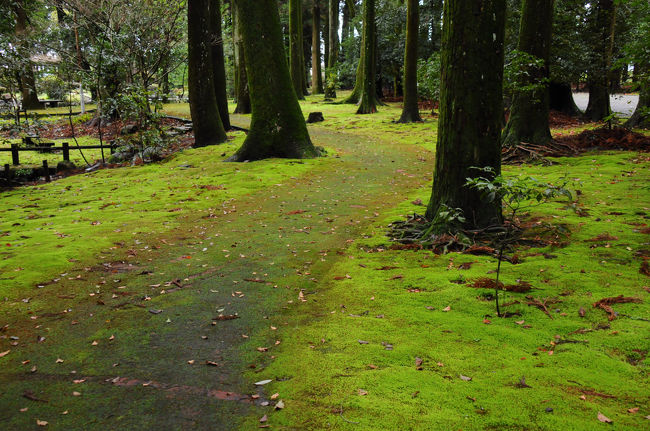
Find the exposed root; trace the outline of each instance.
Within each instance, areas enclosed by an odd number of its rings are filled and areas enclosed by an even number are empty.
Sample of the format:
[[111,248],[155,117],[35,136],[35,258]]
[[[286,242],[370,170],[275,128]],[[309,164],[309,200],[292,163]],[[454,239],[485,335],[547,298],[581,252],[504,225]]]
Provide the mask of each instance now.
[[625,297],[622,295],[615,297],[610,297],[604,298],[594,303],[593,306],[595,308],[600,308],[604,310],[608,315],[608,320],[612,321],[617,317],[617,313],[613,309],[610,304],[621,303],[640,303],[643,301],[641,299],[633,297]]
[[548,309],[547,306],[548,305],[559,303],[562,301],[557,298],[546,298],[542,301],[538,299],[531,296],[527,296],[526,299],[528,299],[527,305],[536,307],[545,313],[549,318],[553,319],[553,318]]

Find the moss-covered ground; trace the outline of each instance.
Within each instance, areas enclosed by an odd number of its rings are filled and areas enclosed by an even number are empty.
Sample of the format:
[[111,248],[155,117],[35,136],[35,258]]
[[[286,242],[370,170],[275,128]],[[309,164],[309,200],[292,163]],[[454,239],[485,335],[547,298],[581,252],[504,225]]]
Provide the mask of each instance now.
[[[520,264],[505,263],[500,276],[508,284],[521,280],[531,283],[531,292],[507,296],[516,317],[498,319],[488,292],[464,284],[479,277],[494,277],[495,258],[454,253],[438,256],[428,251],[394,250],[385,235],[387,223],[424,210],[430,191],[436,119],[428,115],[420,125],[392,124],[399,115],[398,105],[383,106],[377,115],[355,117],[352,105],[326,104],[312,96],[302,103],[304,113],[322,111],[327,121],[309,127],[313,142],[328,149],[328,157],[300,162],[273,160],[235,165],[222,162],[244,139],[238,131],[227,145],[185,151],[162,163],[94,172],[42,185],[3,192],[0,204],[0,424],[6,429],[31,429],[44,420],[50,429],[255,429],[264,424],[276,429],[456,429],[589,430],[602,428],[641,429],[648,426],[649,277],[639,272],[650,251],[647,226],[650,213],[648,155],[632,153],[591,153],[581,157],[555,160],[556,165],[508,167],[505,175],[531,175],[543,181],[577,180],[580,215],[559,201],[531,209],[530,218],[570,228],[561,246],[518,250]],[[591,305],[602,298],[622,295],[641,299],[640,303],[613,304],[615,319]],[[548,312],[527,305],[526,296],[557,299]],[[188,115],[186,105],[167,106],[173,115]],[[249,116],[232,116],[235,124],[245,126]],[[599,422],[599,412],[614,423]],[[280,399],[285,408],[273,409]]]

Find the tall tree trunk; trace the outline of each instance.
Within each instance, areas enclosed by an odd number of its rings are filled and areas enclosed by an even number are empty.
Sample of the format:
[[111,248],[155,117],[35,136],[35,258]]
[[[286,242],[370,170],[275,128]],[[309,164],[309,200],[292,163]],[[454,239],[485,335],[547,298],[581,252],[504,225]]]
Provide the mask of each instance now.
[[[629,128],[639,128],[650,129],[650,69],[646,65],[645,69],[640,63],[635,66],[635,72],[637,75],[637,81],[639,85],[639,98],[638,103],[632,116],[626,121],[625,126]],[[640,72],[645,71],[645,76]]]
[[[323,59],[325,70],[326,72],[329,62],[330,49],[329,38],[329,6],[326,2],[326,13],[324,15],[322,34],[324,46],[324,59]],[[329,0],[324,0],[327,2]]]
[[28,35],[28,19],[24,4],[24,0],[17,0],[12,6],[14,13],[16,16],[15,31],[18,41],[18,47],[24,60],[24,63],[19,73],[18,83],[21,91],[21,101],[23,109],[37,109],[41,107],[37,96],[35,80],[33,69],[33,65],[30,59],[31,53],[27,39]]
[[339,51],[338,29],[339,25],[339,0],[329,0],[329,9],[328,7],[329,23],[328,35],[329,41],[329,50],[327,67],[326,72],[326,80],[325,97],[330,98],[336,98],[337,72],[337,66]]
[[237,10],[234,4],[232,9],[233,23],[233,41],[235,56],[235,85],[237,104],[234,113],[241,114],[251,114],[251,106],[248,82],[245,63],[245,57],[241,29],[241,25]]
[[491,167],[498,175],[501,165],[501,148],[500,143],[502,108],[502,89],[504,52],[505,0],[484,0],[480,3],[461,0],[446,0],[444,6],[443,30],[441,59],[442,63],[440,109],[434,180],[431,199],[427,208],[426,217],[433,222],[431,230],[437,230],[435,223],[443,218],[439,213],[449,208],[458,208],[463,211],[466,228],[481,228],[502,223],[501,203],[498,199],[491,202],[482,201],[480,192],[465,186],[466,178],[476,176],[477,172],[471,167]]
[[376,30],[375,15],[375,0],[364,0],[363,7],[363,38],[365,55],[364,56],[363,74],[360,99],[357,114],[368,114],[377,112],[377,103],[376,70],[375,63],[376,57],[375,52],[376,48],[375,43],[375,34]]
[[589,93],[589,100],[585,115],[588,119],[595,121],[599,121],[611,114],[609,95],[609,85],[608,81],[614,42],[615,22],[616,17],[614,0],[599,0],[596,7],[595,16],[591,27],[595,34],[596,40],[592,49],[594,50],[588,75]]
[[518,50],[535,57],[543,62],[540,66],[528,65],[525,76],[524,82],[520,82],[515,90],[509,120],[503,135],[503,147],[514,147],[523,142],[540,145],[547,145],[552,140],[549,124],[549,90],[548,86],[549,70],[549,61],[554,0],[523,0],[519,35]]
[[323,87],[321,63],[321,53],[320,30],[321,26],[320,19],[320,11],[319,0],[313,0],[312,15],[312,94],[323,94]]
[[365,58],[365,32],[362,31],[359,63],[358,63],[355,76],[355,83],[353,89],[351,93],[342,103],[354,104],[358,104],[360,100],[363,83],[364,76]]
[[345,41],[348,37],[350,32],[350,10],[348,2],[344,1],[342,12],[342,23],[341,42]]
[[195,146],[205,146],[225,142],[227,138],[220,115],[215,95],[213,68],[211,56],[210,0],[188,0],[188,83],[191,114],[195,138]]
[[[404,72],[403,84],[404,92],[403,108],[399,123],[417,122],[422,121],[419,112],[417,84],[418,37],[419,35],[419,0],[407,0],[406,44],[405,49]],[[397,92],[397,81],[395,91]]]
[[224,53],[222,27],[221,0],[211,0],[210,7],[211,52],[213,71],[213,78],[217,105],[224,130],[230,130],[231,126],[229,116]]
[[549,85],[549,106],[551,110],[558,111],[571,116],[579,116],[581,112],[575,103],[572,92],[571,85],[568,83],[555,82],[551,81]]
[[318,156],[318,151],[312,144],[293,86],[286,58],[277,4],[277,0],[237,0],[236,5],[241,23],[252,108],[252,118],[249,132],[242,146],[228,161],[250,161],[273,157],[292,158],[306,158]]
[[303,60],[302,56],[303,52],[302,33],[302,11],[301,0],[289,0],[289,34],[290,70],[293,86],[298,99],[304,100],[303,83]]

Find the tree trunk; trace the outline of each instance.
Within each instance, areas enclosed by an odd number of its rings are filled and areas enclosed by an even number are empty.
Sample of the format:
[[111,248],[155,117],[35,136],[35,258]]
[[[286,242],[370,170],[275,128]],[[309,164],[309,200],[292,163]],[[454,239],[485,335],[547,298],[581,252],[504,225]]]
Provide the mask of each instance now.
[[363,70],[364,71],[362,80],[360,100],[357,114],[369,114],[377,112],[377,92],[375,74],[375,62],[376,58],[375,51],[376,47],[374,42],[376,29],[375,20],[375,0],[364,0],[363,7],[363,39],[365,52]]
[[588,74],[589,92],[589,99],[588,106],[585,112],[585,116],[592,121],[599,121],[610,115],[609,86],[608,79],[613,49],[615,25],[615,5],[614,0],[598,0],[594,21],[592,23],[592,31],[596,32],[596,39],[593,48],[594,51],[593,56]]
[[233,41],[235,57],[235,87],[237,103],[234,113],[241,114],[251,114],[251,107],[249,89],[245,63],[245,59],[240,20],[238,16],[237,8],[233,6],[232,10],[233,24]]
[[304,100],[303,87],[303,63],[302,55],[303,51],[301,18],[302,14],[301,0],[289,0],[289,40],[290,72],[294,90],[298,99]]
[[365,32],[362,32],[362,37],[361,41],[360,54],[359,62],[356,70],[355,79],[355,84],[351,93],[342,103],[355,104],[359,103],[360,99],[364,76],[365,56]]
[[221,0],[212,0],[210,4],[210,14],[211,46],[211,54],[213,66],[213,76],[216,101],[222,123],[225,130],[230,130],[231,126],[229,116],[225,66],[222,27]]
[[[635,72],[637,75],[637,81],[640,87],[639,92],[639,101],[632,116],[626,121],[625,126],[629,128],[639,128],[650,129],[650,76],[641,74],[642,69],[644,69],[640,63],[635,66]],[[647,67],[645,69],[646,73],[649,71]]]
[[14,2],[12,6],[16,16],[15,33],[18,39],[19,50],[24,59],[24,63],[19,73],[18,83],[21,91],[21,101],[23,109],[37,109],[41,107],[37,96],[33,66],[30,59],[31,51],[28,46],[27,38],[28,36],[28,28],[27,30],[28,19],[23,0]]
[[287,64],[277,4],[277,0],[238,0],[236,4],[238,15],[241,23],[252,108],[252,118],[249,132],[242,146],[228,161],[250,161],[273,157],[290,158],[306,158],[318,156],[318,152],[311,142],[303,115],[296,96]]
[[[405,49],[404,72],[403,84],[404,90],[403,108],[399,123],[417,122],[422,121],[419,112],[417,84],[418,37],[419,29],[419,0],[407,0],[406,44]],[[397,79],[395,91],[397,92]]]
[[313,0],[312,17],[312,94],[323,94],[323,87],[321,63],[321,56],[320,29],[321,25],[320,20],[320,13],[319,0]]
[[491,202],[482,201],[480,192],[465,186],[467,177],[475,177],[478,173],[471,167],[491,167],[499,175],[501,163],[501,148],[500,144],[502,107],[502,85],[504,52],[505,0],[484,0],[479,3],[460,0],[445,0],[444,11],[441,59],[442,63],[440,109],[433,189],[425,216],[434,223],[442,218],[439,213],[448,208],[462,209],[465,219],[464,226],[468,228],[482,228],[502,223],[501,202],[497,199]]
[[581,112],[575,103],[570,84],[566,83],[550,82],[549,87],[549,106],[551,110],[558,111],[571,116],[577,116],[581,115]]
[[225,142],[227,138],[220,115],[215,95],[213,68],[211,56],[210,5],[211,0],[188,0],[188,83],[191,114],[195,138],[195,146],[200,147]]
[[328,11],[329,19],[329,27],[328,31],[329,45],[329,50],[328,61],[326,71],[326,79],[325,98],[336,98],[337,72],[337,66],[339,50],[338,28],[339,26],[339,0],[329,0],[329,7]]
[[503,135],[503,146],[508,147],[516,146],[523,142],[540,145],[547,145],[552,140],[549,124],[549,90],[547,82],[549,75],[549,61],[554,0],[523,0],[519,35],[518,50],[544,61],[539,67],[528,65],[525,81],[520,82],[515,90],[508,123]]
[[322,34],[324,46],[324,57],[323,61],[326,72],[329,62],[330,49],[329,38],[329,4],[326,7],[326,12],[324,15]]

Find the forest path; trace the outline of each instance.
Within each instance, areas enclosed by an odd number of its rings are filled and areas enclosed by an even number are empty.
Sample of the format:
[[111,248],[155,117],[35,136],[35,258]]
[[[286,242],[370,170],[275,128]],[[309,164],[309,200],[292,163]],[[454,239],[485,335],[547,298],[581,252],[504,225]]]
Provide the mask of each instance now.
[[[116,264],[108,274],[99,264],[90,271],[70,271],[66,278],[82,277],[88,286],[97,286],[98,295],[66,298],[66,280],[46,286],[35,294],[51,299],[51,306],[30,316],[16,314],[11,322],[12,330],[24,340],[43,334],[44,341],[26,344],[12,353],[12,362],[0,372],[1,423],[5,429],[25,429],[34,427],[36,420],[47,421],[50,429],[236,429],[239,419],[267,401],[270,395],[252,383],[258,380],[292,378],[265,374],[264,367],[276,354],[282,354],[282,339],[290,336],[290,323],[279,316],[283,308],[299,305],[301,296],[318,290],[318,281],[328,276],[328,270],[337,260],[346,258],[341,252],[373,222],[408,196],[409,191],[428,184],[433,164],[432,154],[415,145],[394,144],[365,136],[332,131],[318,125],[309,129],[314,142],[331,150],[327,159],[306,174],[281,184],[270,184],[257,193],[221,204],[224,210],[207,219],[198,214],[185,216],[182,226],[164,237],[141,238],[117,252],[116,258],[132,264]],[[244,373],[254,367],[256,373],[253,381],[245,377]],[[234,116],[233,123],[246,127],[241,117]],[[231,320],[213,320],[219,316],[238,316]],[[269,408],[258,407],[261,417]],[[250,397],[259,391],[259,398]]]

